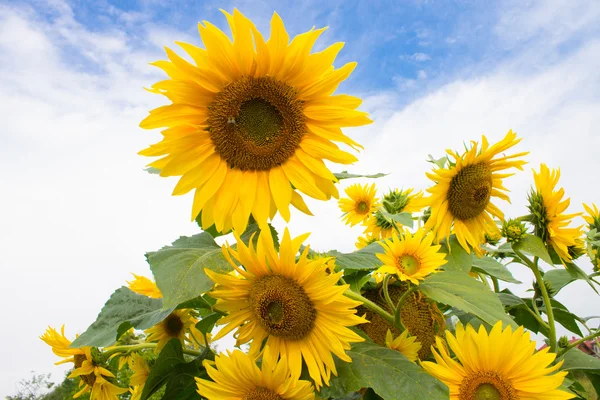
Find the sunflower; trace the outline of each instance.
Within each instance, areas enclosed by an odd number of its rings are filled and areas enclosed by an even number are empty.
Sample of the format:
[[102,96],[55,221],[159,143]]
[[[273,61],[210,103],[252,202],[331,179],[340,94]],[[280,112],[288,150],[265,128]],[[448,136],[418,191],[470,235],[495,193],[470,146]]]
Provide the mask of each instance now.
[[[261,368],[257,367],[253,359],[248,355],[238,350],[235,350],[227,355],[217,355],[214,362],[204,361],[204,365],[208,374],[213,381],[196,378],[198,393],[209,400],[236,399],[259,400],[313,400],[315,396],[313,387],[311,383],[293,376],[284,357],[278,362],[276,357],[263,357]],[[270,352],[268,346],[265,350],[265,354]]]
[[322,159],[348,165],[358,160],[332,142],[340,142],[356,148],[361,146],[342,133],[341,128],[370,124],[367,113],[357,110],[362,100],[348,95],[331,95],[350,74],[357,64],[353,61],[335,70],[332,64],[343,43],[336,43],[320,52],[310,54],[314,43],[325,29],[311,30],[296,37],[290,42],[282,20],[276,13],[272,17],[270,39],[266,41],[251,21],[235,9],[232,15],[224,12],[233,33],[233,40],[216,27],[206,21],[198,26],[204,49],[185,43],[178,43],[196,63],[192,65],[167,47],[168,61],[160,61],[153,64],[165,71],[170,78],[153,85],[150,91],[165,96],[173,103],[153,110],[139,125],[144,129],[165,128],[162,141],[140,152],[143,156],[163,156],[149,165],[159,170],[161,176],[182,176],[172,194],[181,195],[195,189],[192,211],[192,220],[202,212],[200,223],[204,230],[213,225],[220,231],[227,231],[233,227],[240,232],[244,231],[251,214],[261,227],[278,212],[288,222],[290,217],[289,204],[310,215],[300,192],[316,199],[325,200],[338,196],[335,178]]
[[[230,246],[224,247],[224,254],[240,275],[236,277],[226,274],[219,274],[205,268],[208,276],[217,284],[211,295],[218,300],[215,307],[229,314],[218,322],[225,325],[214,339],[220,338],[235,329],[238,345],[252,341],[249,353],[259,355],[264,339],[272,351],[262,357],[273,365],[280,355],[288,360],[292,374],[296,379],[300,376],[303,358],[317,388],[329,382],[331,373],[337,375],[332,353],[344,361],[351,361],[344,351],[350,349],[350,343],[364,341],[361,337],[346,327],[366,322],[356,314],[355,307],[362,304],[343,296],[349,285],[337,285],[343,272],[327,274],[327,259],[308,260],[309,247],[305,248],[296,261],[296,255],[308,234],[292,239],[287,228],[283,235],[278,255],[269,230],[261,232],[255,249],[251,240],[248,248],[237,236],[237,251]],[[232,257],[242,265],[243,269],[237,266]]]
[[563,214],[571,203],[569,198],[563,200],[564,192],[564,188],[556,189],[560,175],[560,170],[550,170],[545,164],[541,164],[539,174],[534,170],[534,179],[535,187],[532,191],[529,197],[529,208],[535,229],[535,233],[546,243],[553,248],[557,255],[565,262],[570,262],[573,257],[570,251],[582,246],[579,241],[581,234],[581,227],[573,228],[568,228],[573,217],[580,215],[580,213],[568,214]]
[[399,336],[394,339],[391,331],[389,329],[386,334],[385,343],[386,347],[391,349],[396,350],[403,354],[407,359],[413,362],[418,359],[418,353],[422,346],[417,340],[416,342],[417,337],[413,336],[409,336],[409,330],[404,330]]
[[162,298],[162,294],[158,288],[155,282],[145,277],[137,275],[132,273],[134,277],[134,281],[126,281],[129,285],[129,289],[136,293],[152,298]]
[[[403,212],[412,213],[419,212],[426,206],[427,202],[421,191],[413,193],[413,189],[402,190],[396,189],[391,191],[383,197],[382,204],[383,210],[391,214],[398,214]],[[381,210],[376,210],[367,220],[364,224],[366,227],[364,233],[371,237],[382,239],[390,238],[395,231],[393,226],[384,215]]]
[[[90,393],[89,398],[92,400],[119,400],[118,394],[119,395],[128,391],[127,389],[118,387],[107,380],[100,375],[94,377],[94,381],[92,385],[86,383],[85,387],[74,395],[73,394],[73,398],[78,398],[86,393]],[[81,387],[84,381],[79,382]]]
[[451,400],[477,400],[484,399],[507,400],[527,399],[550,400],[570,399],[576,396],[556,389],[562,384],[567,371],[551,374],[560,368],[562,361],[550,367],[556,356],[554,353],[548,353],[549,347],[535,353],[535,342],[531,342],[529,335],[522,326],[513,332],[511,326],[503,329],[500,320],[494,326],[489,334],[482,325],[477,333],[469,324],[465,330],[459,323],[456,329],[456,337],[446,331],[447,343],[456,356],[456,360],[452,359],[438,337],[438,352],[433,350],[436,362],[421,362],[425,370],[442,381],[449,387]]
[[382,242],[385,253],[376,255],[383,264],[376,272],[383,273],[394,274],[402,281],[409,281],[417,285],[422,280],[431,273],[438,272],[438,268],[446,263],[445,254],[438,252],[442,245],[433,245],[433,235],[426,235],[423,228],[412,234],[406,229],[401,236],[394,235],[392,239]]
[[51,347],[54,354],[64,359],[54,364],[57,365],[69,362],[75,363],[76,358],[83,356],[86,354],[85,348],[69,348],[72,342],[68,339],[66,337],[64,333],[65,326],[63,325],[59,334],[53,327],[48,327],[45,333],[39,338]]
[[148,335],[146,341],[148,342],[159,341],[155,350],[157,354],[172,338],[179,339],[183,346],[187,342],[194,343],[194,339],[200,340],[201,336],[197,338],[195,334],[192,339],[190,331],[198,321],[191,313],[190,309],[183,309],[179,310],[175,310],[161,322],[144,332]]
[[357,241],[355,245],[357,249],[361,249],[373,243],[378,241],[378,237],[376,237],[370,234],[365,234],[365,235],[358,237]]
[[341,198],[338,203],[340,208],[344,214],[343,219],[345,223],[351,226],[364,222],[379,206],[376,196],[376,191],[375,184],[367,185],[354,184],[345,189],[345,192],[349,198]]
[[499,236],[499,230],[494,221],[493,216],[503,220],[503,213],[490,201],[493,196],[510,202],[508,195],[502,192],[507,190],[502,184],[502,179],[514,175],[500,172],[512,168],[521,169],[526,162],[517,159],[529,153],[525,152],[509,155],[497,156],[519,143],[521,139],[516,139],[516,134],[510,130],[504,139],[490,147],[487,138],[483,135],[481,146],[476,142],[471,142],[471,148],[461,155],[448,149],[447,152],[453,159],[446,168],[438,168],[426,174],[436,185],[429,189],[431,214],[424,227],[433,230],[437,240],[449,237],[452,227],[461,246],[469,253],[471,247],[478,256],[484,255],[480,247],[486,240],[486,233],[491,237]]
[[133,372],[132,376],[130,378],[130,386],[133,386],[130,389],[132,399],[139,399],[143,390],[143,388],[150,373],[150,368],[145,358],[141,355],[136,353],[132,353],[132,359],[130,363],[130,367]]

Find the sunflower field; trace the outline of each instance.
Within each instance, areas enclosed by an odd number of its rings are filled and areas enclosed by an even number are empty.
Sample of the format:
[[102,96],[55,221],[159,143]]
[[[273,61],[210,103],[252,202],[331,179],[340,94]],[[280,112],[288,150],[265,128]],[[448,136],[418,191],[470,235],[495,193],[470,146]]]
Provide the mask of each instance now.
[[[529,154],[519,150],[520,138],[512,131],[492,142],[486,137],[468,141],[462,151],[448,150],[443,158],[430,158],[431,170],[423,180],[425,191],[407,188],[378,192],[376,183],[350,185],[340,195],[337,184],[344,179],[381,177],[331,171],[339,164],[354,164],[362,147],[343,130],[372,123],[367,113],[360,110],[361,98],[334,92],[356,67],[353,61],[335,69],[333,64],[344,43],[335,43],[315,53],[312,48],[324,29],[313,29],[290,39],[281,18],[274,13],[268,40],[240,11],[223,12],[232,30],[231,38],[208,21],[198,25],[204,48],[177,42],[191,62],[167,47],[167,60],[152,63],[166,74],[165,79],[152,85],[147,91],[165,96],[170,104],[154,109],[139,125],[145,129],[161,129],[162,140],[138,153],[153,158],[147,171],[163,177],[179,177],[172,195],[194,193],[190,218],[198,223],[200,233],[179,239],[145,255],[154,280],[138,275],[111,295],[94,323],[78,337],[50,326],[41,338],[63,362],[73,364],[69,377],[79,380],[76,398],[105,399],[310,400],[314,399],[523,400],[596,399],[600,390],[599,316],[577,316],[554,298],[570,282],[585,281],[598,294],[599,283],[600,213],[595,204],[572,207],[559,182],[560,172],[543,164],[534,167],[527,207],[517,219],[506,218],[500,207],[510,200],[503,182],[523,171]],[[290,207],[312,216],[304,197],[325,201],[337,199],[343,223],[365,228],[352,253],[312,251],[308,233],[293,238],[287,228],[278,232],[270,223],[276,215],[292,225]],[[536,279],[525,297],[517,296],[505,284],[522,284],[510,273],[513,268],[528,268]],[[557,335],[557,324],[576,335],[576,340]],[[590,274],[580,266],[591,262],[595,271]],[[330,231],[345,229],[342,223]]]

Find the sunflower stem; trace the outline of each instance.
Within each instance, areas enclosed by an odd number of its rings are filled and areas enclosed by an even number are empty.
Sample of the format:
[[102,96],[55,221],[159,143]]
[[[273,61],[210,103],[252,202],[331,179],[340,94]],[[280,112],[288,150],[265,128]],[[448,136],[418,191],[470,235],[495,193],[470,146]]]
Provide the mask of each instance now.
[[573,348],[586,341],[597,338],[600,334],[600,330],[597,330],[597,331],[570,344],[558,352],[557,357],[561,356],[562,355],[572,348]]
[[[538,258],[533,259],[537,262],[533,262],[520,252],[515,250],[515,254],[521,258],[529,267],[532,271],[536,279],[537,284],[545,304],[545,309],[548,319],[549,340],[550,344],[550,352],[556,352],[557,346],[556,328],[553,310],[550,297],[537,263]],[[532,304],[535,304],[535,299],[532,299]]]
[[491,278],[493,285],[494,291],[495,293],[499,293],[500,292],[499,283],[498,279],[495,277],[491,277]]
[[394,317],[379,306],[373,302],[364,297],[360,294],[348,289],[343,293],[349,298],[358,301],[362,302],[365,307],[376,313],[390,323],[394,325]]
[[394,305],[389,294],[389,282],[391,278],[391,274],[386,274],[383,280],[382,286],[384,295],[384,297],[390,309],[393,310],[395,309]]
[[398,301],[398,302],[395,308],[394,317],[394,324],[401,327],[403,332],[406,329],[403,324],[401,320],[401,312],[402,308],[408,297],[408,296],[418,288],[416,285],[412,285],[407,288],[407,289],[402,295]]
[[[142,344],[131,345],[113,346],[108,350],[103,352],[102,354],[105,359],[116,353],[128,353],[136,351],[145,349],[156,348],[158,344],[156,343],[140,343]],[[202,355],[204,353],[196,351],[183,348],[183,353],[197,357]]]

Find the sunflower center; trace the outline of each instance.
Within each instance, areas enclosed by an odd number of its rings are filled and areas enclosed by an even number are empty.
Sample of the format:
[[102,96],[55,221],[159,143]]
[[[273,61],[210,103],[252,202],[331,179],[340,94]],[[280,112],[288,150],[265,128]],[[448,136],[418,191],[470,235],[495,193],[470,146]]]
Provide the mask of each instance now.
[[368,203],[364,201],[361,201],[357,203],[355,211],[359,214],[366,214],[369,209],[370,208]]
[[214,100],[209,106],[208,124],[211,138],[219,155],[228,162],[230,166],[245,170],[268,170],[283,163],[294,154],[307,130],[302,101],[297,99],[295,88],[266,75],[260,78],[244,77],[230,84],[215,96]]
[[[87,359],[86,355],[81,354],[78,354],[74,355],[74,367],[75,369],[80,368]],[[95,382],[96,378],[95,374],[93,372],[87,375],[80,375],[81,380],[89,386],[93,386]]]
[[169,336],[174,337],[178,337],[182,331],[184,327],[184,325],[180,317],[174,314],[170,314],[164,321],[164,327],[165,331]]
[[285,400],[272,390],[260,387],[257,387],[246,393],[242,400]]
[[457,175],[452,178],[447,195],[449,210],[455,218],[462,220],[467,220],[478,216],[484,211],[488,204],[491,196],[492,188],[492,174],[489,166],[486,162],[467,166],[460,170]]
[[477,372],[463,379],[459,390],[460,396],[460,400],[516,400],[517,396],[511,383],[505,380],[502,376],[495,372]]
[[418,260],[414,256],[406,254],[401,256],[398,260],[398,264],[401,270],[408,275],[412,275],[416,273],[419,269],[420,264]]
[[250,291],[250,300],[253,311],[260,324],[269,334],[289,340],[300,340],[311,331],[316,317],[316,311],[311,300],[300,285],[292,279],[278,275],[267,275],[255,281]]

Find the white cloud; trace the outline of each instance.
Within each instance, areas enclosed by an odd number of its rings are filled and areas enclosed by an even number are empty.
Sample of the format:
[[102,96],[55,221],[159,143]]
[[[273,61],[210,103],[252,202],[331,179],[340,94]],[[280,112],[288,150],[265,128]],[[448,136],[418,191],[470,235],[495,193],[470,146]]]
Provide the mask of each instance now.
[[[184,38],[167,29],[139,33],[156,43],[157,49],[138,50],[126,33],[116,29],[101,34],[78,23],[66,3],[55,2],[55,19],[46,22],[31,9],[0,6],[0,106],[3,118],[1,156],[5,166],[0,186],[0,218],[4,228],[1,232],[3,278],[0,282],[1,303],[19,306],[5,308],[3,316],[10,326],[0,333],[6,357],[12,360],[1,369],[0,393],[10,394],[17,381],[28,376],[30,370],[58,371],[52,364],[57,359],[38,338],[48,324],[58,326],[65,322],[69,336],[82,331],[92,322],[110,293],[129,279],[129,271],[149,275],[143,255],[197,229],[189,220],[191,197],[170,197],[174,181],[151,176],[141,171],[147,161],[135,154],[158,137],[137,127],[148,110],[162,101],[141,90],[159,76],[146,62],[165,57],[159,47],[165,38]],[[578,210],[582,201],[600,201],[600,191],[585,172],[598,170],[597,151],[600,141],[595,128],[600,125],[600,42],[596,35],[563,56],[541,61],[533,44],[521,56],[505,61],[484,75],[452,82],[401,108],[396,91],[367,96],[365,106],[377,120],[376,124],[348,132],[367,148],[353,172],[394,172],[378,181],[381,191],[391,187],[428,187],[424,173],[431,167],[423,161],[428,153],[440,155],[446,147],[459,148],[464,140],[475,139],[483,132],[495,141],[513,127],[524,139],[520,148],[532,151],[527,171],[505,181],[512,191],[513,205],[506,207],[508,217],[524,213],[524,197],[532,178],[529,168],[542,162],[562,167],[561,183],[572,198],[573,210]],[[296,214],[290,228],[293,234],[313,231],[310,241],[316,249],[351,250],[360,229],[342,227],[336,203],[308,202],[318,218]],[[554,2],[549,10],[541,6],[530,7],[529,14],[510,13],[502,17],[496,30],[507,44],[538,38],[553,27],[562,11]],[[592,314],[598,303],[588,288],[577,283],[560,294],[559,299],[583,314]],[[553,40],[557,43],[591,29],[592,20],[586,16],[579,22],[569,10],[565,11],[576,28],[564,28]],[[95,70],[87,71],[63,46],[94,62]],[[414,87],[416,80],[398,78],[399,89]],[[120,19],[143,22],[144,15],[130,14]],[[514,273],[528,283],[532,278],[515,267]],[[582,1],[590,15],[597,15],[594,6]],[[520,31],[506,37],[506,26]]]
[[417,76],[418,79],[421,80],[427,79],[428,75],[425,70],[419,70]]

